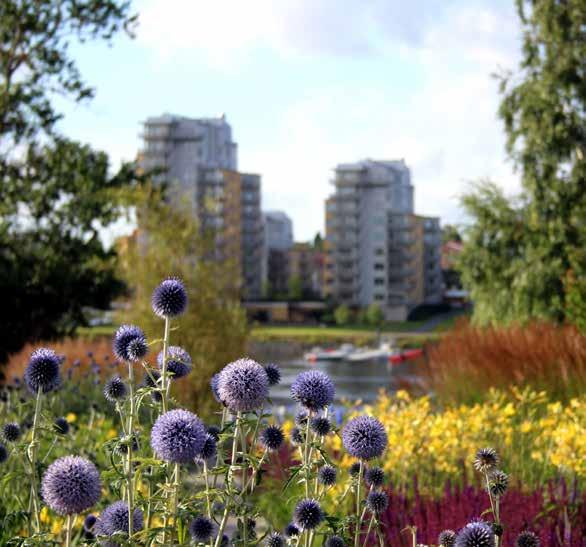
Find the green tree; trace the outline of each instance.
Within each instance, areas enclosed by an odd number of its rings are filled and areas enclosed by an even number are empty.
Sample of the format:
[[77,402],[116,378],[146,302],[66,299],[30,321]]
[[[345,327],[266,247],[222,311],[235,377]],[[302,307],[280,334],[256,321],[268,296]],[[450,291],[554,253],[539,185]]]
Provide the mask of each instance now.
[[77,102],[92,97],[93,91],[83,80],[67,48],[75,40],[102,39],[109,40],[123,29],[130,33],[136,18],[129,14],[129,3],[111,0],[3,0],[0,4],[0,297],[3,303],[0,313],[0,363],[10,353],[18,350],[26,341],[51,338],[71,332],[84,321],[82,310],[85,306],[105,307],[123,287],[114,274],[115,254],[105,250],[99,237],[99,231],[113,222],[123,213],[121,189],[135,184],[137,180],[131,167],[126,165],[112,176],[106,155],[58,135],[54,126],[61,116],[52,100],[58,95]]
[[459,228],[457,226],[449,224],[445,224],[442,229],[442,242],[444,243],[450,241],[454,241],[461,242],[462,239]]
[[[475,320],[481,322],[523,321],[534,317],[557,321],[570,319],[567,281],[571,273],[578,280],[586,274],[586,229],[586,73],[584,69],[586,54],[586,4],[581,0],[516,0],[523,33],[522,61],[518,73],[501,75],[502,100],[499,112],[507,135],[507,150],[520,174],[523,188],[520,204],[509,204],[492,186],[482,186],[479,194],[465,196],[464,204],[476,222],[462,262],[463,279],[476,303]],[[585,298],[580,285],[573,285],[571,309],[577,310],[576,299]],[[491,201],[498,209],[488,211]]]
[[181,207],[179,203],[169,204],[164,200],[162,191],[146,187],[136,192],[138,232],[134,237],[119,243],[121,275],[131,289],[132,299],[130,308],[121,314],[121,320],[140,325],[151,340],[162,338],[163,322],[151,312],[150,295],[161,280],[171,275],[182,278],[188,293],[189,303],[185,314],[176,320],[177,329],[171,332],[171,344],[183,346],[193,358],[195,373],[190,375],[188,382],[177,382],[175,386],[184,401],[198,409],[198,413],[204,414],[212,408],[213,402],[209,385],[212,375],[229,362],[243,355],[248,332],[245,313],[240,306],[238,280],[240,275],[237,263],[229,260],[223,261],[205,259],[214,254],[214,234],[202,233],[189,205]]
[[384,315],[382,310],[380,306],[376,303],[372,303],[367,309],[366,313],[366,317],[368,324],[379,329],[380,329],[384,321]]
[[301,300],[303,297],[303,287],[301,279],[297,276],[294,276],[289,279],[288,284],[288,299],[293,301],[297,300]]
[[337,325],[342,326],[347,325],[350,321],[351,313],[349,308],[345,305],[339,305],[334,311],[334,319]]

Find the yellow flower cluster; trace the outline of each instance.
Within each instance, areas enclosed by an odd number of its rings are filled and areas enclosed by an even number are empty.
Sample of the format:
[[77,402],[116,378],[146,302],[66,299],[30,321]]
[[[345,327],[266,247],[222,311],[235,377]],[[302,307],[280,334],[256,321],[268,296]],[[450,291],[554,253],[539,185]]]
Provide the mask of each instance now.
[[[376,403],[361,410],[380,419],[388,432],[389,442],[382,464],[393,485],[408,486],[416,475],[422,489],[440,490],[448,479],[457,480],[463,476],[463,472],[472,473],[472,463],[477,449],[487,446],[493,446],[501,456],[503,468],[522,484],[531,487],[560,474],[583,481],[586,477],[586,396],[571,400],[567,405],[549,401],[546,393],[514,388],[509,392],[490,390],[484,403],[440,408],[435,408],[430,397],[413,398],[406,392],[400,391],[394,395],[381,394]],[[340,437],[332,437],[331,448],[340,454],[342,467],[349,467],[353,460],[342,450]]]

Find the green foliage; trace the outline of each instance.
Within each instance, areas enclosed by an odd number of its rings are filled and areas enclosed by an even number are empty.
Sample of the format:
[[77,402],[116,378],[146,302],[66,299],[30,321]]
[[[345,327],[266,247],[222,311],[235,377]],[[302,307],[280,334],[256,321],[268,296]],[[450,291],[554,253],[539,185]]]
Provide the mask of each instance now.
[[577,322],[576,312],[582,308],[577,302],[586,298],[581,286],[573,286],[572,302],[568,302],[566,278],[571,271],[579,280],[586,271],[586,232],[584,222],[586,211],[586,149],[584,128],[586,124],[586,75],[584,71],[586,10],[582,1],[541,0],[537,2],[516,0],[523,32],[523,55],[518,75],[501,75],[502,101],[499,112],[507,133],[507,149],[521,175],[524,192],[518,204],[510,203],[494,185],[483,183],[475,192],[464,197],[464,207],[476,222],[469,232],[461,267],[465,286],[469,288],[476,305],[474,319],[478,323],[524,321],[534,317],[562,322],[569,319]]
[[238,283],[239,276],[237,264],[229,261],[208,260],[214,249],[213,234],[203,234],[189,207],[166,203],[161,191],[145,188],[137,191],[137,205],[138,235],[130,240],[126,250],[120,245],[121,275],[132,291],[132,306],[122,314],[122,320],[140,325],[151,341],[163,337],[163,321],[152,313],[150,302],[151,291],[167,276],[177,276],[183,280],[188,292],[189,302],[186,313],[172,323],[178,327],[171,333],[172,343],[184,347],[193,358],[195,373],[190,375],[189,382],[178,385],[178,389],[183,389],[182,398],[204,416],[210,409],[213,401],[209,384],[212,375],[229,362],[243,355],[247,336],[246,316],[239,303]]
[[454,241],[461,242],[462,240],[461,234],[459,229],[456,225],[447,224],[442,227],[442,242]]
[[345,305],[339,305],[334,311],[334,318],[337,325],[342,326],[349,324],[351,316],[350,309]]
[[288,300],[302,300],[304,292],[302,282],[300,278],[296,276],[293,277],[288,280]]
[[381,327],[384,321],[384,315],[381,308],[378,304],[374,303],[367,308],[366,315],[367,322],[372,326],[379,328]]
[[91,39],[110,40],[122,30],[130,33],[136,18],[129,15],[129,3],[113,0],[41,0],[37,1],[3,0],[0,4],[0,294],[3,304],[0,314],[0,363],[5,361],[8,354],[19,350],[27,340],[49,339],[69,333],[84,322],[82,308],[86,306],[106,307],[114,296],[120,293],[122,285],[114,275],[115,254],[105,251],[97,232],[115,221],[121,214],[119,190],[136,182],[132,168],[126,165],[112,177],[106,155],[56,135],[55,124],[60,118],[53,101],[56,94],[77,102],[93,96],[93,90],[84,82],[68,50],[70,42]]

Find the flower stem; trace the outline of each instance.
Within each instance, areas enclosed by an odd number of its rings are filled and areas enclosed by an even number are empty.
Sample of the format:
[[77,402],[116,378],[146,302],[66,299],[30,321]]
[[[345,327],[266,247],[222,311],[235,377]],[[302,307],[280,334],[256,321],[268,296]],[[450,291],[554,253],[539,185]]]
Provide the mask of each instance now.
[[135,409],[134,404],[134,369],[132,363],[128,361],[129,396],[130,410],[129,408],[128,428],[129,442],[127,448],[127,483],[128,521],[128,533],[130,539],[133,533],[133,508],[134,498],[132,458],[133,452],[133,440],[134,418]]
[[170,319],[166,316],[165,319],[163,345],[163,364],[161,370],[161,395],[162,409],[164,413],[167,412],[168,406],[168,379],[167,368],[168,354],[170,331]]
[[363,545],[363,547],[366,547],[370,533],[372,529],[372,527],[374,520],[375,516],[376,515],[372,514],[370,519],[366,535]]
[[67,515],[66,524],[66,547],[70,547],[71,545],[72,528],[73,524],[73,516],[70,514],[71,515]]
[[363,478],[363,469],[364,465],[361,460],[358,476],[357,488],[356,497],[356,517],[357,519],[355,531],[354,547],[358,547],[359,543],[361,523],[360,520],[361,492],[361,485]]
[[212,516],[211,511],[211,507],[209,487],[209,483],[208,470],[207,462],[204,458],[203,464],[204,472],[205,487],[206,497],[207,511],[207,515],[210,520]]
[[37,433],[39,422],[42,403],[42,391],[40,388],[37,392],[31,437],[31,441],[27,449],[31,470],[31,482],[30,497],[32,509],[34,516],[34,532],[39,534],[40,530],[39,507],[38,501],[37,478],[36,462],[38,447]]

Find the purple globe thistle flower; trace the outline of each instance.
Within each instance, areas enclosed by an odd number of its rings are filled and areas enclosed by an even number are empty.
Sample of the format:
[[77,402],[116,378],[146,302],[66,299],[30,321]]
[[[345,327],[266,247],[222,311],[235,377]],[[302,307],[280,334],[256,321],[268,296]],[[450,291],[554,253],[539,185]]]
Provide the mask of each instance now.
[[101,496],[101,484],[99,472],[95,465],[86,459],[75,456],[67,456],[58,459],[50,465],[43,477],[41,488],[42,497],[49,507],[61,515],[79,514],[96,504]]
[[540,547],[540,541],[538,537],[534,533],[530,531],[522,531],[518,536],[516,540],[516,547]]
[[480,521],[476,521],[468,524],[457,534],[456,538],[455,547],[494,547],[495,545],[494,535],[491,528],[487,523]]
[[204,516],[196,516],[191,522],[189,526],[189,530],[192,537],[196,542],[207,542],[211,539],[215,529],[215,526],[212,520]]
[[187,304],[187,294],[183,282],[176,278],[167,278],[157,286],[153,292],[151,301],[153,310],[156,315],[162,318],[167,318],[179,316],[185,311]]
[[322,522],[324,515],[318,500],[308,498],[300,501],[297,505],[294,511],[294,523],[302,530],[310,530],[316,528]]
[[120,376],[114,376],[105,383],[103,392],[105,397],[109,402],[114,403],[122,400],[126,398],[127,394],[127,387],[125,383]]
[[279,426],[271,425],[266,428],[260,433],[259,438],[260,443],[266,450],[271,451],[275,451],[279,449],[283,443],[284,439],[284,435],[282,430]]
[[324,417],[319,417],[319,416],[311,419],[310,423],[310,427],[313,432],[317,435],[322,436],[326,436],[331,431],[332,427],[330,420]]
[[140,338],[134,338],[128,345],[127,352],[131,362],[135,362],[140,360],[144,358],[148,352],[148,347],[146,339]]
[[300,445],[304,443],[304,437],[302,433],[299,428],[295,427],[290,431],[291,442],[295,445]]
[[356,462],[352,463],[349,469],[349,473],[351,477],[357,477],[359,474],[362,468],[362,463],[360,462]]
[[388,495],[383,491],[373,491],[368,494],[366,501],[366,506],[372,513],[379,514],[385,511],[388,506]]
[[329,487],[334,485],[336,483],[337,475],[337,471],[333,466],[329,465],[325,465],[319,469],[318,474],[318,481],[325,486]]
[[365,480],[367,484],[377,488],[383,485],[385,478],[385,474],[383,470],[379,467],[373,467],[366,470],[365,475]]
[[281,534],[277,532],[272,532],[268,537],[265,542],[266,547],[285,547],[286,543],[285,538]]
[[350,420],[343,429],[342,434],[343,445],[351,456],[364,460],[369,460],[380,456],[385,449],[388,441],[387,435],[383,425],[378,419],[370,416],[360,416]]
[[40,348],[32,352],[29,362],[24,374],[24,380],[30,392],[36,394],[40,391],[47,393],[55,389],[59,386],[61,381],[59,373],[62,360],[53,350],[46,348]]
[[491,472],[496,469],[499,463],[499,458],[497,452],[492,448],[485,448],[478,450],[474,462],[474,467],[479,471],[485,473]]
[[219,440],[220,429],[219,427],[214,425],[211,425],[207,427],[207,433],[212,436],[215,441],[218,442]]
[[268,396],[268,378],[267,374],[262,366],[251,359],[243,358],[227,365],[220,373],[218,384],[218,393],[221,401],[231,412],[244,412],[253,411],[261,408]]
[[[176,346],[170,346],[168,349],[167,364],[167,371],[171,373],[173,378],[178,379],[186,376],[192,371],[192,360],[190,356],[183,348]],[[162,350],[157,357],[157,363],[160,370],[162,370],[164,361],[164,353]]]
[[218,391],[218,386],[220,377],[220,373],[215,373],[212,377],[210,381],[210,386],[214,397],[217,402],[220,403],[222,402]]
[[151,431],[151,445],[157,456],[164,460],[177,463],[187,463],[194,460],[201,452],[204,446],[207,434],[204,426],[200,419],[193,413],[180,409],[175,409],[162,414],[155,423]]
[[490,483],[490,490],[493,495],[500,497],[504,495],[508,488],[509,482],[509,476],[502,471],[497,469],[491,474]]
[[97,520],[96,516],[92,514],[88,514],[85,519],[83,525],[83,527],[86,532],[90,532],[95,524]]
[[3,426],[2,431],[2,436],[6,442],[15,442],[20,438],[21,434],[21,430],[20,426],[16,423],[8,423]]
[[198,454],[197,459],[202,462],[207,461],[215,457],[217,453],[217,445],[216,440],[213,435],[208,432],[205,437],[205,441],[200,453]]
[[2,463],[6,461],[8,457],[8,452],[6,448],[3,444],[0,443],[0,463]]
[[303,409],[300,409],[296,414],[294,420],[296,425],[300,427],[302,427],[306,425],[309,416],[307,411]]
[[300,532],[299,528],[293,523],[291,521],[285,528],[284,532],[287,537],[292,537],[299,536]]
[[[128,506],[125,501],[117,501],[108,506],[99,516],[94,526],[93,532],[98,536],[112,536],[117,532],[128,532],[128,519],[129,515]],[[143,526],[143,513],[141,509],[135,508],[132,515],[132,525],[133,533],[142,530]],[[118,541],[110,541],[100,544],[110,547],[118,545]]]
[[264,367],[269,381],[269,385],[272,386],[279,384],[281,379],[281,374],[280,369],[277,365],[273,364],[268,364]]
[[308,370],[300,373],[296,378],[291,386],[291,395],[293,399],[299,402],[305,407],[311,411],[317,411],[322,409],[331,404],[334,398],[335,392],[334,385],[328,375],[319,370]]
[[62,435],[66,435],[69,432],[70,428],[69,422],[63,417],[59,417],[57,418],[56,418],[53,424],[53,428],[55,432]]
[[123,361],[135,361],[136,353],[137,351],[141,352],[139,348],[147,345],[144,333],[138,326],[123,324],[118,329],[115,334],[113,342],[113,351],[116,357]]
[[456,540],[456,533],[453,531],[448,529],[441,532],[438,537],[438,545],[441,547],[454,547]]
[[337,535],[333,535],[335,536],[330,536],[326,541],[324,545],[326,546],[324,547],[345,547],[346,543],[345,545],[344,539]]

